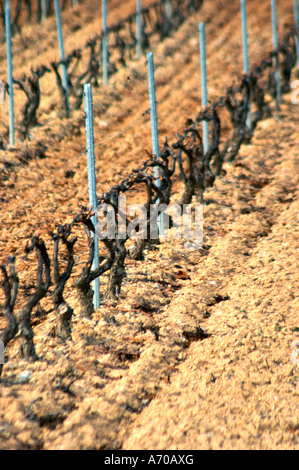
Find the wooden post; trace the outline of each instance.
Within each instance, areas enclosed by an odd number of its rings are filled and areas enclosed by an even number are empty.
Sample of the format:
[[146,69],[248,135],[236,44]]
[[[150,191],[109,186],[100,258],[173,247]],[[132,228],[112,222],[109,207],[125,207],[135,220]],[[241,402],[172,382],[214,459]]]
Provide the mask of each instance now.
[[[85,125],[86,135],[87,151],[88,173],[88,181],[89,203],[93,210],[96,210],[97,206],[96,185],[95,166],[94,143],[93,118],[93,114],[92,93],[91,84],[84,84],[85,110]],[[93,282],[93,286],[94,296],[93,300],[95,309],[100,307],[100,301],[99,278],[96,278]],[[98,237],[95,232],[94,237],[94,253],[93,268],[99,267],[99,254]],[[97,215],[96,214],[91,218],[96,230],[97,227]]]

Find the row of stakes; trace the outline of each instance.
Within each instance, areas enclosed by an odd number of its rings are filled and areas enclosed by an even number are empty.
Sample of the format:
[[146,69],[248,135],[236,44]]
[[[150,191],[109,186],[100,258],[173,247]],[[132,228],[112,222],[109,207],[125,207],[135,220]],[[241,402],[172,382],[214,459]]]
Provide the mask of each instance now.
[[[85,113],[86,146],[88,173],[88,185],[89,203],[91,207],[96,208],[97,204],[93,121],[92,84],[86,83],[84,87]],[[7,71],[9,91],[9,126],[10,148],[14,148],[15,144],[14,125],[13,77],[11,35],[10,0],[6,0],[5,9],[6,42],[7,48]],[[154,73],[154,62],[153,53],[149,51],[147,55],[148,77],[148,89],[150,105],[152,149],[152,155],[159,157],[159,145],[158,124],[156,104],[156,93]],[[205,30],[205,23],[199,23],[199,41],[201,86],[202,108],[208,105],[206,59]],[[67,69],[65,63],[65,58],[59,0],[54,0],[59,50],[62,67],[62,76],[68,104]],[[249,62],[247,20],[246,0],[240,0],[243,58],[243,73],[249,74]],[[108,84],[108,66],[107,17],[107,0],[102,0],[102,26],[103,30],[102,53],[103,84]],[[136,11],[136,38],[137,42],[136,51],[137,59],[141,58],[142,52],[142,41],[141,0],[137,0]],[[272,38],[274,51],[278,48],[278,29],[276,0],[271,0]],[[297,67],[299,67],[299,19],[298,0],[293,0],[294,6],[294,15],[297,32],[295,39],[296,45]],[[278,54],[273,59],[275,63],[276,98],[278,109],[281,102]],[[94,300],[94,308],[100,308],[100,292],[99,277],[93,281]],[[203,121],[203,144],[205,153],[209,148],[209,126],[207,121]],[[99,265],[99,251],[98,238],[95,233],[95,251],[93,263],[94,268]],[[166,13],[171,19],[172,9],[172,0],[166,0]],[[160,214],[158,222],[159,234],[163,236],[163,225]],[[154,168],[154,175],[157,179],[157,185],[159,185],[158,168]],[[92,221],[97,227],[97,215],[95,214]],[[250,127],[250,109],[248,115],[248,124]]]
[[[7,73],[9,92],[9,144],[12,149],[15,145],[14,108],[13,79],[12,48],[11,39],[11,25],[10,0],[5,0],[5,22],[7,54]],[[65,56],[59,0],[54,0],[58,42],[62,71],[62,80],[66,98],[67,116],[70,117],[70,107],[69,100],[67,68],[65,62]],[[108,47],[107,4],[107,0],[102,0],[102,27],[103,31],[102,50],[102,78],[103,84],[108,84],[108,66],[109,60]],[[205,26],[202,22],[199,27],[200,41],[201,88],[203,107],[207,105],[207,83],[206,64],[205,41]],[[249,64],[247,23],[246,0],[240,0],[242,31],[243,59],[243,72],[249,74]],[[142,54],[142,23],[141,19],[142,5],[142,0],[136,0],[136,53],[137,59],[140,59]],[[271,0],[273,50],[278,48],[277,15],[276,0]],[[277,92],[276,97],[278,107],[280,102],[279,63],[278,56],[275,56],[275,76]],[[298,0],[293,0],[294,6],[294,16],[297,29],[299,31],[299,19]],[[204,140],[206,148],[208,148],[208,126],[205,121],[203,132]],[[166,0],[166,12],[169,18],[171,18],[172,12],[172,0]],[[299,68],[299,34],[297,34],[295,39],[296,43],[297,59],[297,65]],[[47,0],[43,0],[42,5],[42,11],[46,11],[46,4]],[[74,0],[72,5],[76,5],[76,0]]]

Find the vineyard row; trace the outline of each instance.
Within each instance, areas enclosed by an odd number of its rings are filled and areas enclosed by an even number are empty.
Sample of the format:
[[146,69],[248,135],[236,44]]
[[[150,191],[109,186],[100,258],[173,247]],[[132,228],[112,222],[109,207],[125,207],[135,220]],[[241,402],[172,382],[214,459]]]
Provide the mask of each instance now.
[[[14,87],[25,95],[25,103],[21,111],[21,119],[17,125],[20,140],[25,140],[28,136],[31,128],[38,124],[37,113],[40,107],[42,95],[41,90],[41,80],[45,75],[50,73],[54,74],[56,83],[60,96],[60,103],[56,106],[64,112],[60,113],[68,118],[70,114],[69,105],[69,99],[75,100],[70,109],[80,109],[83,101],[83,88],[85,83],[89,83],[95,87],[100,88],[99,78],[102,74],[103,62],[102,43],[104,36],[104,32],[89,39],[82,48],[76,48],[67,55],[64,60],[54,61],[47,65],[43,64],[35,68],[31,68],[31,73],[13,79]],[[172,4],[171,15],[168,15],[165,0],[155,2],[149,6],[141,9],[142,36],[141,49],[144,53],[150,49],[152,37],[158,35],[160,42],[168,37],[180,27],[188,16],[201,8],[204,0],[174,0]],[[116,73],[120,68],[125,67],[136,57],[137,34],[136,21],[136,12],[115,24],[107,27],[108,57],[108,73],[109,77]],[[63,74],[66,67],[67,88],[64,83]],[[4,140],[8,135],[8,130],[4,134]]]
[[[123,215],[119,210],[119,200],[121,196],[142,187],[146,189],[146,198],[145,204],[147,216],[146,224],[148,229],[152,223],[150,207],[158,202],[169,206],[173,188],[174,176],[178,174],[184,186],[184,192],[179,203],[183,212],[184,204],[190,204],[195,194],[202,199],[206,189],[212,187],[217,177],[224,173],[223,162],[233,162],[242,144],[250,142],[257,124],[263,119],[271,115],[271,97],[276,98],[275,65],[274,58],[279,57],[282,94],[289,92],[292,71],[296,63],[295,36],[297,30],[293,29],[285,37],[278,49],[274,51],[248,74],[242,76],[239,83],[229,87],[224,95],[218,100],[201,110],[195,118],[186,120],[184,131],[177,134],[175,142],[171,143],[167,141],[161,146],[159,157],[148,155],[146,160],[126,178],[98,198],[98,204],[109,204],[114,210],[115,223]],[[93,209],[82,207],[79,213],[75,214],[71,223],[58,225],[54,231],[49,232],[53,245],[53,255],[51,260],[45,241],[38,235],[33,235],[26,245],[25,258],[35,251],[37,258],[37,282],[34,292],[25,302],[22,308],[14,312],[18,293],[19,281],[15,266],[15,256],[10,256],[0,264],[2,274],[5,299],[3,313],[6,319],[6,326],[0,337],[5,347],[17,334],[21,355],[26,359],[36,359],[31,316],[32,311],[46,295],[50,295],[57,316],[55,331],[56,336],[64,341],[71,337],[71,323],[73,310],[64,297],[64,290],[73,270],[77,238],[73,235],[75,227],[81,226],[86,229],[88,244],[88,258],[74,284],[82,314],[90,318],[94,312],[92,282],[105,273],[109,273],[109,283],[104,297],[116,299],[120,296],[122,283],[125,273],[125,262],[127,257],[142,261],[146,247],[159,243],[159,238],[153,240],[149,236],[135,240],[135,244],[129,251],[126,246],[129,236],[123,237],[116,233],[113,238],[105,237],[101,239],[105,255],[101,256],[99,266],[93,267],[95,248],[95,227],[92,221]],[[220,111],[223,107],[229,112],[232,129],[232,135],[220,146],[222,132]],[[201,131],[201,123],[205,120],[212,124],[212,138],[208,151],[204,153]],[[160,169],[159,185],[153,171],[156,166]],[[67,263],[63,265],[64,259],[60,253],[63,247],[67,253]],[[251,124],[248,128],[248,114],[250,108],[251,114]],[[130,221],[126,219],[125,223],[127,228]],[[0,375],[4,366],[0,365]]]

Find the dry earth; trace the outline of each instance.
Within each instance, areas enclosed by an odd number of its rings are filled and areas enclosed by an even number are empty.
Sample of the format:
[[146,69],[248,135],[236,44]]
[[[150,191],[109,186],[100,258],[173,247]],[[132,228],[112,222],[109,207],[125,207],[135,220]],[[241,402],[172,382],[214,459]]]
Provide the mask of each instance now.
[[[225,164],[226,172],[205,195],[204,214],[204,245],[199,251],[185,251],[183,240],[166,240],[142,262],[127,261],[127,274],[119,302],[104,301],[90,320],[76,314],[77,301],[72,284],[84,256],[85,234],[78,231],[77,266],[66,290],[66,299],[74,309],[72,340],[62,343],[52,335],[55,317],[50,299],[45,298],[33,316],[34,339],[39,360],[33,363],[20,360],[17,339],[9,344],[0,387],[0,449],[179,449],[299,449],[298,382],[299,367],[294,342],[299,341],[298,286],[298,105],[292,104],[290,95],[286,95],[280,112],[261,122],[250,145],[243,146],[233,165]],[[1,151],[1,259],[13,252],[17,257],[17,269],[20,276],[20,306],[34,283],[36,265],[33,257],[25,262],[22,257],[27,238],[37,229],[43,234],[50,250],[52,246],[46,234],[49,226],[71,220],[82,203],[88,204],[86,161],[81,153],[85,147],[83,110],[74,113],[68,122],[57,118],[47,125],[33,128],[29,149],[40,139],[47,145],[46,158],[20,163],[18,153],[25,145],[18,141],[15,151]],[[238,75],[242,67],[239,1],[206,1],[201,12],[191,16],[175,35],[162,44],[154,43],[160,139],[173,138],[188,116],[194,117],[200,108],[200,86],[197,31],[199,21],[206,21],[209,86],[210,99],[218,98]],[[95,90],[94,103],[98,193],[124,176],[127,170],[138,166],[151,146],[149,119],[140,115],[148,108],[146,64],[133,62],[129,69],[120,70],[106,89]],[[47,31],[39,26],[24,28],[22,36],[14,37],[15,74],[20,75],[30,67],[56,58],[54,21],[49,18]],[[271,49],[270,5],[253,0],[248,2],[251,62],[258,63]],[[76,15],[64,14],[67,50],[71,50],[75,40],[80,47],[97,29],[97,22],[88,10],[76,7]],[[40,123],[58,116],[58,95],[49,79],[44,77]],[[281,34],[292,20],[292,2],[278,1]],[[132,12],[134,1],[127,1],[125,8],[115,1],[114,20]],[[107,281],[104,275],[101,280],[101,292]],[[183,189],[176,181],[177,195]],[[0,316],[0,330],[6,325]],[[2,108],[1,121],[7,119]],[[0,56],[6,55],[2,45]]]

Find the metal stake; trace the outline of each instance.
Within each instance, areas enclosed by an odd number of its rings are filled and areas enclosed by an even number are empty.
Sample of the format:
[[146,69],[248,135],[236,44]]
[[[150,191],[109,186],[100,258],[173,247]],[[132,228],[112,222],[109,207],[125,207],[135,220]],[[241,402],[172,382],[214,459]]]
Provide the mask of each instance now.
[[67,116],[68,118],[70,115],[69,97],[68,84],[68,78],[67,69],[65,61],[64,45],[63,41],[62,28],[60,10],[59,4],[59,0],[54,0],[55,12],[56,18],[57,32],[59,48],[60,56],[62,71],[62,78],[63,86],[65,94],[65,100]]
[[148,75],[148,81],[149,91],[150,105],[151,125],[152,145],[153,153],[158,159],[159,155],[159,146],[158,131],[157,120],[156,99],[155,80],[154,75],[154,71],[153,52],[147,53]]
[[[272,24],[272,35],[273,47],[274,51],[278,51],[278,42],[277,21],[277,15],[276,0],[271,0]],[[276,93],[276,99],[277,107],[279,110],[280,106],[281,96],[280,86],[279,65],[279,58],[277,53],[274,58],[275,73]]]
[[[199,24],[200,48],[200,57],[201,79],[202,106],[203,108],[207,106],[208,102],[207,95],[207,84],[206,63],[206,59],[205,36],[205,26],[204,22]],[[203,145],[205,154],[209,148],[209,125],[207,121],[203,121]]]
[[6,0],[5,5],[5,24],[6,38],[7,60],[7,75],[8,79],[9,107],[9,139],[10,147],[15,147],[15,138],[14,115],[14,105],[13,82],[13,74],[12,55],[11,32],[11,25],[10,4],[10,0]]
[[141,5],[142,1],[141,0],[137,0],[136,15],[136,42],[137,40],[136,47],[136,53],[137,59],[141,59],[142,51],[142,27],[141,14],[141,10],[142,6]]
[[166,10],[166,15],[168,20],[170,21],[172,16],[172,0],[166,0],[166,6],[165,4]]
[[294,14],[296,29],[295,41],[296,49],[296,53],[297,61],[296,59],[297,68],[299,68],[299,17],[298,0],[294,0]]
[[[148,77],[148,84],[150,104],[151,127],[152,149],[153,155],[157,158],[159,158],[159,148],[158,125],[156,103],[156,94],[154,73],[154,69],[153,52],[147,53]],[[158,220],[159,234],[164,235],[163,213],[158,216]],[[159,167],[154,167],[154,175],[156,179],[155,183],[157,187],[161,187],[161,182],[159,176]],[[159,203],[159,198],[157,201],[157,206]]]
[[47,15],[48,5],[48,0],[41,0],[41,17],[42,21],[46,19]]
[[249,74],[249,64],[248,43],[247,22],[246,1],[247,0],[241,0],[241,10],[242,30],[242,34],[243,54],[243,70],[245,74]]
[[[249,63],[248,42],[247,21],[246,0],[242,0],[240,1],[241,7],[241,15],[242,31],[242,35],[243,57],[243,69],[244,73],[248,75],[249,73]],[[251,129],[250,102],[248,105],[247,128]]]
[[107,27],[107,4],[106,0],[102,0],[102,27],[103,31],[102,46],[102,55],[103,77],[103,82],[104,84],[108,84],[108,48]]
[[[85,110],[85,122],[86,136],[87,150],[88,172],[88,180],[89,204],[95,211],[97,207],[96,184],[95,167],[94,142],[93,121],[93,114],[92,93],[91,84],[84,84]],[[99,278],[96,278],[92,283],[94,294],[93,301],[95,309],[100,307],[100,301]],[[99,266],[99,254],[98,237],[95,232],[94,237],[94,249],[93,270]],[[91,218],[96,230],[97,227],[97,215],[96,214]]]

